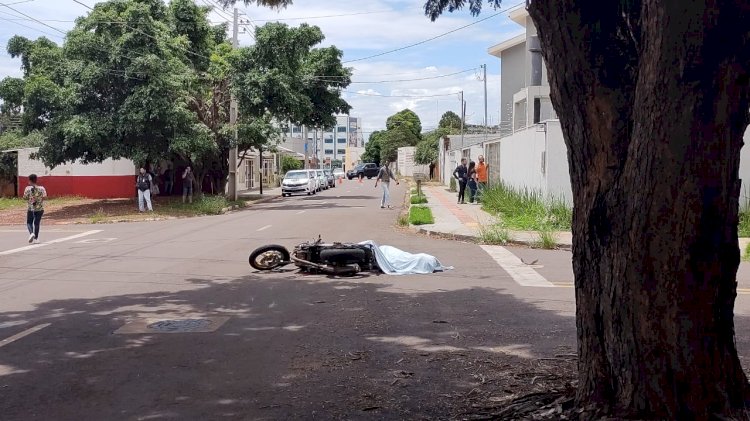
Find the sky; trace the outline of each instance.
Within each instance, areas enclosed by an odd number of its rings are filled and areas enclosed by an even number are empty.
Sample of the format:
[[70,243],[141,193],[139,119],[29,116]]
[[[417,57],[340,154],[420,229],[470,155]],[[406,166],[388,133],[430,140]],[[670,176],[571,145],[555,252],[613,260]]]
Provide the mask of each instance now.
[[[488,48],[523,32],[523,28],[510,20],[506,10],[523,2],[518,0],[505,0],[498,11],[487,5],[480,16],[474,18],[466,11],[446,13],[435,22],[423,15],[423,0],[372,0],[353,2],[334,0],[294,0],[292,6],[279,10],[237,3],[241,21],[240,46],[253,44],[252,28],[277,19],[294,27],[304,22],[321,27],[326,39],[321,46],[334,45],[343,51],[343,63],[353,70],[353,82],[342,95],[352,107],[350,115],[361,118],[365,139],[373,131],[384,128],[387,117],[407,107],[418,114],[426,131],[436,127],[441,115],[449,110],[460,114],[460,91],[464,91],[464,99],[467,103],[466,120],[468,124],[484,124],[484,89],[480,65],[487,65],[488,123],[496,125],[499,118],[500,60],[486,53]],[[4,46],[13,35],[21,35],[34,39],[43,35],[60,44],[64,39],[64,32],[72,28],[74,19],[90,12],[87,8],[71,0],[0,0],[0,78],[21,75],[20,60],[10,58]],[[211,15],[212,22],[221,23],[231,18],[232,9],[223,10],[211,0],[194,0],[201,5],[214,5],[215,10]],[[388,54],[379,54],[427,40],[498,13],[494,17],[428,42]],[[92,7],[97,0],[79,0]]]

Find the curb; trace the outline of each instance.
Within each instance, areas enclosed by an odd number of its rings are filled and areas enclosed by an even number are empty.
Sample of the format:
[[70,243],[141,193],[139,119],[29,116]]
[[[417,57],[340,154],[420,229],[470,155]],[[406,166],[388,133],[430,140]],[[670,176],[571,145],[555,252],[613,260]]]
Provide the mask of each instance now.
[[[412,230],[416,233],[448,240],[461,241],[481,244],[478,237],[470,235],[446,233],[423,228],[416,226],[412,226]],[[531,241],[511,240],[506,245],[514,245],[535,248],[536,243]],[[554,250],[562,250],[571,251],[573,246],[567,244],[558,244]]]

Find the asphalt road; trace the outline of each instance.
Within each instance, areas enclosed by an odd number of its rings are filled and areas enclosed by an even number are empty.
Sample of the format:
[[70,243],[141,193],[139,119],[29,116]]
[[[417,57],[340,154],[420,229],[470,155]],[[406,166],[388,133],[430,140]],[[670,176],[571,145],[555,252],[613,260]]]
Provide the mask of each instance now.
[[[569,252],[480,246],[419,236],[394,228],[398,210],[382,210],[372,180],[362,184],[352,180],[316,196],[285,198],[223,216],[128,224],[42,226],[42,245],[27,246],[23,226],[0,227],[0,420],[306,419],[448,419],[503,400],[530,389],[543,389],[564,377],[560,372],[574,368],[575,330],[572,276]],[[417,276],[372,275],[346,279],[301,275],[291,270],[279,273],[255,273],[246,262],[251,249],[272,242],[290,247],[320,235],[327,241],[373,241],[413,252],[428,252],[455,269],[441,274]],[[750,270],[742,264],[737,308],[738,344],[742,355],[750,354]],[[171,332],[174,320],[188,320],[193,332]],[[397,204],[404,196],[404,188],[395,188],[392,197]]]

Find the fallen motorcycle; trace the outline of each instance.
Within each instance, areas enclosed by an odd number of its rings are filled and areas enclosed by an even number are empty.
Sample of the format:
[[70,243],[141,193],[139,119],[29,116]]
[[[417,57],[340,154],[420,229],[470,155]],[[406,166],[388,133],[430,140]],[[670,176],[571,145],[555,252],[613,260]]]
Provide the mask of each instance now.
[[319,236],[317,240],[310,242],[305,242],[297,245],[291,253],[283,246],[274,244],[261,246],[253,251],[249,257],[249,263],[255,269],[261,271],[268,271],[292,264],[296,265],[302,271],[312,273],[323,273],[338,276],[351,276],[363,271],[371,271],[378,270],[378,264],[371,245],[351,243],[324,243]]

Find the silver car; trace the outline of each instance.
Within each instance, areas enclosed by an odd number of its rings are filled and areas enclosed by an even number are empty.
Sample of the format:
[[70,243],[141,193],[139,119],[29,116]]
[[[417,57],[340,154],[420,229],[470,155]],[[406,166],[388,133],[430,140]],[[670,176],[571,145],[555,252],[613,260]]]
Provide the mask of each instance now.
[[319,169],[313,171],[317,172],[316,173],[318,177],[320,185],[320,190],[325,190],[329,189],[328,180],[323,170]]

